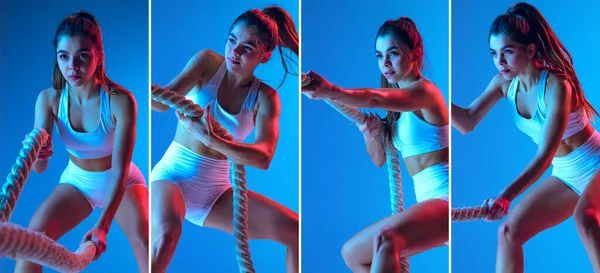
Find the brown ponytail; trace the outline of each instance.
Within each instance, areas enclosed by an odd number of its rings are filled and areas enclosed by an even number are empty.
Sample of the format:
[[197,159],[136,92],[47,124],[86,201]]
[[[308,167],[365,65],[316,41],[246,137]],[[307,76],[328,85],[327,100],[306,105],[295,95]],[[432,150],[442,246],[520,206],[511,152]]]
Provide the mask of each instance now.
[[293,60],[289,54],[284,53],[283,48],[287,48],[288,49],[298,56],[299,54],[299,38],[296,29],[295,24],[291,17],[289,13],[282,8],[278,6],[270,6],[262,10],[276,23],[278,27],[278,39],[277,43],[279,51],[282,61],[282,65],[286,73],[281,83],[278,88],[282,85],[286,78],[287,74],[291,74],[285,60],[286,57],[297,65]]

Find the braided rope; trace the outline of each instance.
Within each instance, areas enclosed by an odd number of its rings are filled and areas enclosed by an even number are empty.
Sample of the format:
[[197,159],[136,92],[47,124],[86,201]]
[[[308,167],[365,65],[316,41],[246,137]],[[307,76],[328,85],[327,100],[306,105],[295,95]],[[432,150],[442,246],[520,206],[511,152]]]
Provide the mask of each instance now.
[[36,263],[53,269],[60,272],[71,273],[83,271],[92,261],[96,252],[96,248],[94,243],[89,241],[79,246],[79,249],[73,253],[43,234],[38,232],[34,232],[10,223],[0,223],[0,253],[0,257],[9,257],[15,259],[21,259]]
[[15,163],[13,165],[0,194],[0,221],[5,222],[9,220],[10,216],[14,210],[18,199],[25,183],[31,170],[31,168],[42,146],[48,139],[49,135],[45,130],[40,128],[41,129],[34,129],[26,138],[20,151]]
[[451,217],[453,222],[460,222],[476,220],[481,220],[486,219],[490,212],[490,208],[489,200],[486,200],[483,205],[475,207],[451,208]]
[[10,257],[14,259],[22,259],[46,266],[61,272],[79,272],[85,269],[89,263],[93,260],[96,250],[95,244],[89,241],[81,245],[75,253],[70,252],[65,248],[43,234],[29,230],[7,222],[15,208],[18,199],[29,174],[43,144],[49,140],[49,135],[44,129],[40,128],[32,131],[26,138],[21,149],[18,157],[9,174],[0,194],[0,239],[0,257]]

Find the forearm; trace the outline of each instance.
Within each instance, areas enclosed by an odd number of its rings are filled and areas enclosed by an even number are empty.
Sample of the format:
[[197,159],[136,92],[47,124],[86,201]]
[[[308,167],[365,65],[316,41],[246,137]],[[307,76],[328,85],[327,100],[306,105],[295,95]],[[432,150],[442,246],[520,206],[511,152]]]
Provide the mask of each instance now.
[[462,133],[465,134],[471,132],[473,129],[473,124],[471,116],[469,114],[468,109],[462,108],[453,103],[451,104],[452,118],[452,125]]
[[260,144],[247,144],[230,141],[219,138],[217,138],[211,143],[210,147],[223,154],[231,160],[239,164],[246,165],[265,170],[269,167],[272,157],[272,152],[269,152],[265,146]]
[[107,189],[107,196],[105,200],[105,204],[104,208],[101,213],[100,217],[96,224],[95,228],[100,228],[105,230],[108,232],[124,195],[126,187],[126,177],[127,176],[115,173],[111,175],[111,183],[108,184],[112,186]]
[[151,101],[151,109],[158,112],[165,112],[169,110],[170,108],[170,107],[157,101],[153,99]]
[[366,88],[356,89],[349,89],[338,87],[336,85],[337,91],[331,100],[340,103],[350,106],[361,108],[371,108],[375,106],[376,101],[374,92],[370,89]]
[[363,133],[363,137],[366,145],[367,151],[374,164],[378,167],[380,167],[384,165],[386,159],[385,152],[383,146],[383,145],[379,139],[380,138],[374,138]]
[[514,199],[518,196],[525,191],[541,177],[546,170],[550,167],[552,160],[552,156],[542,154],[538,154],[527,166],[523,172],[500,194],[510,200]]

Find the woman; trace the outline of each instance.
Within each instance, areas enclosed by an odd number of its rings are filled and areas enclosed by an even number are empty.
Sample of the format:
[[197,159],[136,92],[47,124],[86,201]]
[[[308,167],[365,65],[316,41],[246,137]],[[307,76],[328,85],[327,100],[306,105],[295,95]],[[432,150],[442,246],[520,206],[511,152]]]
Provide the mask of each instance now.
[[344,89],[330,83],[318,74],[310,71],[307,75],[310,80],[301,90],[311,99],[325,99],[360,108],[381,108],[388,111],[384,121],[384,127],[380,128],[378,120],[373,114],[369,114],[367,125],[362,128],[368,153],[377,166],[382,166],[386,161],[383,143],[378,138],[380,130],[386,131],[384,141],[390,142],[401,152],[409,173],[413,179],[418,203],[400,213],[388,217],[372,225],[351,238],[343,247],[342,254],[347,266],[354,272],[400,272],[398,256],[406,257],[441,245],[448,241],[448,108],[441,92],[433,83],[423,77],[421,73],[423,60],[423,41],[414,22],[406,16],[395,20],[386,21],[380,28],[376,36],[375,49],[381,74],[381,89],[366,88],[358,89]]
[[[85,235],[83,241],[93,240],[97,248],[95,260],[106,250],[106,236],[114,218],[128,238],[133,248],[140,272],[147,272],[148,233],[147,204],[148,192],[145,181],[140,171],[131,161],[135,138],[137,108],[135,100],[131,93],[110,80],[106,75],[101,30],[97,20],[89,13],[81,11],[66,17],[60,24],[53,39],[56,55],[53,76],[53,87],[42,91],[36,100],[34,128],[43,128],[52,136],[54,121],[69,154],[70,160],[56,187],[37,210],[29,223],[29,229],[42,232],[52,239],[56,240],[79,224],[97,207],[102,208],[101,215],[94,227]],[[47,170],[49,157],[53,154],[51,142],[42,150],[31,168],[39,174]],[[15,272],[42,272],[41,265],[19,260]]]
[[[467,109],[453,105],[453,125],[463,133],[470,132],[496,103],[504,96],[515,110],[514,119],[518,128],[530,137],[538,146],[537,153],[518,177],[496,197],[488,220],[498,220],[508,213],[506,221],[499,228],[496,272],[524,272],[523,244],[539,233],[562,222],[574,214],[578,231],[595,271],[600,273],[600,179],[596,173],[600,164],[600,136],[588,122],[597,112],[585,98],[582,87],[574,70],[571,56],[542,15],[535,7],[525,3],[514,4],[505,14],[496,18],[491,27],[489,36],[490,48],[496,67],[501,72],[493,78],[484,92]],[[508,210],[511,202],[540,178],[550,165],[554,166],[551,175],[530,191],[509,214]]]
[[[202,50],[191,59],[185,69],[165,87],[188,98],[206,110],[203,118],[188,118],[178,112],[179,121],[174,139],[161,160],[157,163],[152,172],[153,201],[152,242],[152,269],[157,272],[165,272],[171,260],[181,234],[183,217],[198,226],[214,228],[231,234],[233,212],[231,183],[229,179],[229,159],[241,164],[266,170],[269,166],[277,144],[279,133],[280,100],[276,90],[256,79],[254,72],[257,66],[268,61],[277,45],[282,55],[282,63],[288,73],[282,49],[286,47],[298,55],[298,37],[293,20],[287,12],[279,7],[271,6],[262,10],[252,9],[242,14],[233,22],[225,48],[225,55],[221,56],[210,50]],[[287,246],[287,272],[298,272],[298,214],[256,193],[248,191],[248,233],[251,239],[271,239]],[[216,119],[233,137],[234,141],[227,141],[215,135],[208,123],[208,119]],[[163,112],[169,110],[168,106],[152,100],[152,110]],[[241,143],[255,128],[255,143],[248,144]]]

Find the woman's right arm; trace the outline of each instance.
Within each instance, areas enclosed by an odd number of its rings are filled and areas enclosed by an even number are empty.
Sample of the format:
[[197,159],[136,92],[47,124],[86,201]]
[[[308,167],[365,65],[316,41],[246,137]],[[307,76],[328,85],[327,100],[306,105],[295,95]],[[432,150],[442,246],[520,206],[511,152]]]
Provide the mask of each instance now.
[[377,167],[381,167],[385,164],[386,160],[385,150],[382,142],[379,138],[380,132],[383,130],[380,119],[372,113],[368,113],[367,116],[367,122],[363,125],[358,125],[359,129],[363,134],[364,139],[368,154],[372,160],[372,161]]
[[[211,50],[207,49],[203,49],[192,57],[180,74],[165,86],[163,87],[180,95],[185,95],[197,84],[203,85],[202,81],[205,70],[209,62],[217,56],[217,54]],[[170,107],[152,99],[151,104],[152,111],[163,112],[170,110]]]
[[[39,93],[36,101],[34,123],[34,129],[41,128],[45,129],[48,134],[52,137],[53,129],[53,124],[54,116],[51,105],[53,95],[56,91],[52,89],[46,89]],[[43,159],[38,156],[32,166],[32,170],[38,174],[43,172],[47,169],[48,163],[49,158]],[[48,149],[51,149],[51,140],[47,144]]]
[[454,127],[464,134],[471,132],[483,118],[504,95],[503,90],[503,86],[508,83],[499,72],[491,81],[485,91],[466,108],[462,108],[452,103],[452,126]]
[[363,134],[364,140],[367,148],[367,152],[370,157],[371,158],[373,163],[378,167],[380,167],[384,165],[386,161],[386,157],[385,150],[381,141],[376,136],[375,138],[371,137],[366,134]]

